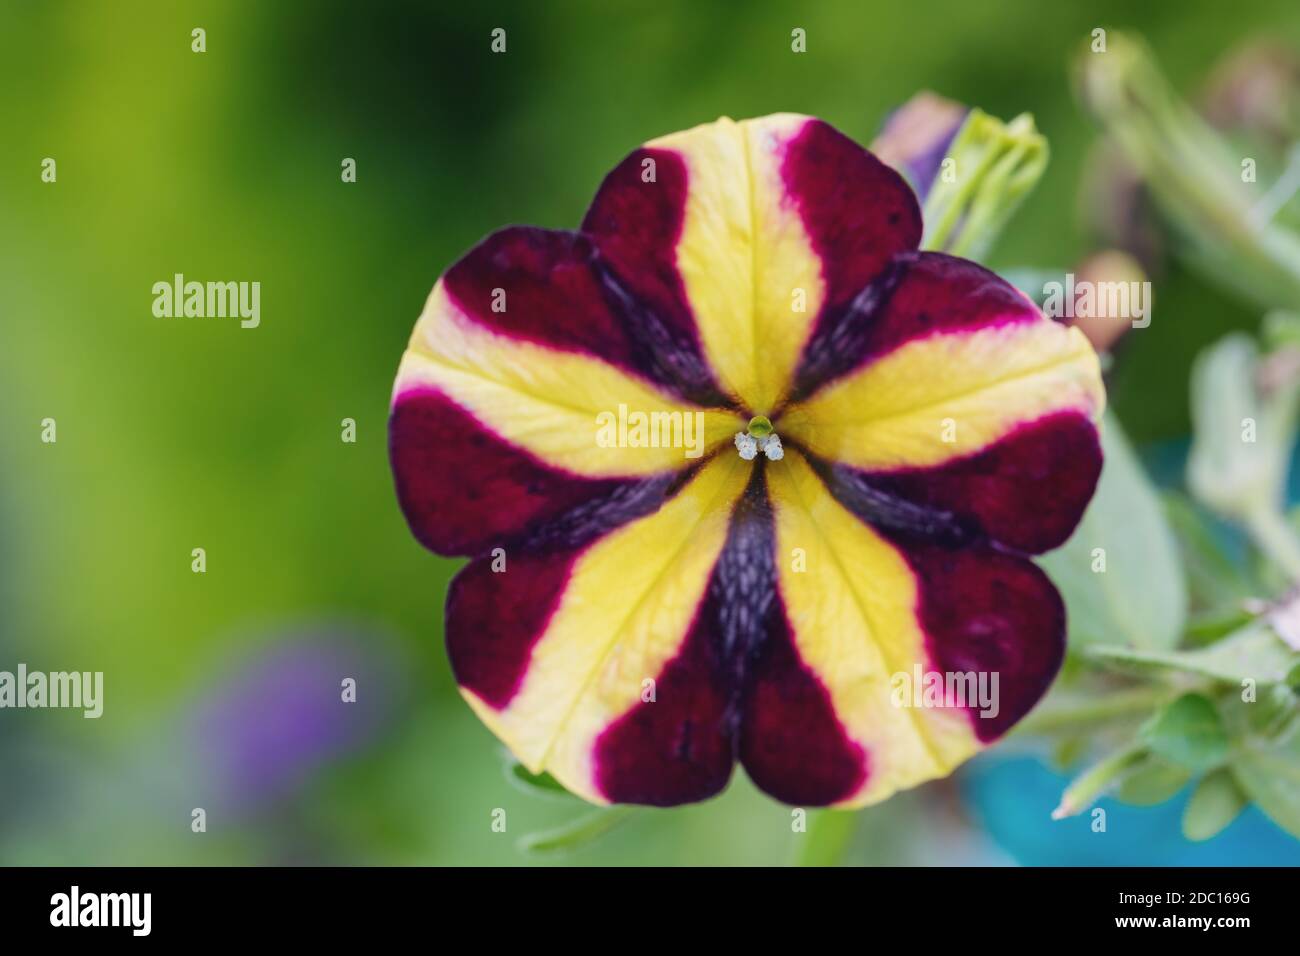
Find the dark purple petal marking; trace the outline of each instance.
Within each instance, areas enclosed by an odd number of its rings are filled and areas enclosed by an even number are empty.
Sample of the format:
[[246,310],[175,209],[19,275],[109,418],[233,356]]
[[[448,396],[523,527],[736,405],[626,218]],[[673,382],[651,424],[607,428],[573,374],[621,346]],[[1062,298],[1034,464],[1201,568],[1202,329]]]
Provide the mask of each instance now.
[[[634,369],[630,345],[618,315],[607,306],[593,267],[596,255],[592,242],[581,234],[530,227],[510,227],[489,235],[447,271],[443,279],[448,294],[470,318],[496,332],[554,348],[589,354],[626,369]],[[504,302],[497,290],[505,292]]]
[[747,679],[749,663],[758,652],[769,627],[769,620],[779,612],[774,560],[775,534],[773,515],[766,488],[766,459],[760,459],[754,468],[744,495],[734,508],[726,546],[715,568],[710,584],[707,608],[717,656],[725,668],[729,685],[733,688],[732,713],[736,717],[742,704],[741,691]]
[[779,593],[775,563],[775,528],[763,478],[765,463],[760,463],[742,504],[737,510],[727,548],[715,574],[710,599],[714,603],[718,646],[734,687],[739,687],[739,757],[754,784],[777,799],[793,804],[826,805],[854,793],[866,780],[867,760],[862,748],[849,739],[834,710],[828,690],[798,656]]
[[612,801],[665,806],[704,799],[722,790],[729,778],[732,764],[738,754],[755,784],[780,800],[809,805],[825,805],[854,793],[866,778],[866,758],[862,748],[850,740],[835,714],[828,691],[798,657],[777,590],[774,561],[774,531],[761,462],[733,515],[727,543],[714,568],[706,594],[682,650],[656,680],[656,701],[639,703],[602,733],[595,748],[600,790]]
[[653,513],[696,475],[699,469],[698,465],[682,471],[617,482],[615,487],[597,497],[580,503],[550,520],[539,523],[519,536],[516,547],[528,550],[555,550],[581,547],[636,519]]
[[658,806],[669,806],[702,800],[719,793],[729,781],[734,762],[734,733],[728,719],[729,694],[709,636],[709,613],[701,610],[680,652],[655,679],[655,699],[640,702],[601,733],[595,744],[596,779],[600,790],[610,801]]
[[[676,247],[682,232],[689,187],[687,167],[679,154],[670,150],[641,148],[631,153],[605,177],[583,220],[581,231],[595,241],[605,258],[624,279],[628,288],[654,310],[675,334],[687,340],[696,340],[696,331],[686,294],[676,267]],[[643,163],[654,162],[655,180],[646,183],[643,178]]]
[[[679,393],[698,404],[713,406],[731,405],[731,399],[722,393],[705,357],[691,306],[676,264],[676,248],[681,236],[689,191],[689,173],[681,155],[668,149],[640,148],[629,155],[605,177],[583,221],[581,231],[592,239],[601,253],[601,277],[612,305],[624,316],[629,334],[658,372],[659,380],[676,383]],[[655,173],[652,182],[644,179],[645,162],[652,161]]]
[[562,596],[580,551],[557,554],[528,553],[506,556],[506,571],[493,571],[493,557],[489,554],[470,563],[456,576],[449,589],[446,608],[446,643],[452,669],[459,686],[471,690],[493,708],[504,709],[518,690],[529,664],[532,648],[541,637]]
[[896,491],[883,487],[875,475],[845,466],[810,458],[812,465],[837,501],[867,524],[881,531],[901,533],[953,547],[962,546],[980,539],[981,533],[971,520],[963,518],[952,511],[913,501]]
[[863,749],[849,738],[836,714],[828,690],[798,656],[783,608],[768,617],[768,628],[757,656],[751,664],[740,738],[740,760],[754,784],[778,800],[797,805],[827,805],[846,798],[864,786],[868,772],[868,758]]
[[472,320],[500,334],[553,348],[590,355],[651,381],[699,404],[722,404],[696,346],[674,327],[674,316],[664,317],[656,301],[643,299],[639,290],[627,286],[600,253],[593,239],[580,233],[512,226],[490,235],[445,273],[444,281],[447,294]]
[[810,120],[788,145],[781,172],[816,254],[820,257],[827,295],[819,322],[841,310],[884,271],[894,256],[917,249],[922,233],[921,213],[914,193],[899,174],[849,138],[820,120]]
[[877,280],[860,291],[846,307],[837,312],[825,312],[806,348],[796,375],[795,399],[806,397],[822,386],[909,342],[942,332],[968,331],[1013,323],[1046,321],[1036,307],[1021,293],[992,272],[976,264],[940,253],[926,252],[899,256]]
[[772,562],[773,532],[761,466],[754,469],[744,495],[733,510],[727,541],[710,575],[709,584],[681,652],[656,679],[656,700],[639,703],[602,733],[596,747],[597,781],[603,793],[613,801],[665,806],[704,799],[720,791],[728,782],[735,759],[736,735],[746,666],[761,640],[776,597]]
[[977,453],[933,467],[883,473],[856,473],[857,483],[890,498],[901,499],[932,514],[936,522],[977,528],[979,533],[1008,547],[1028,553],[1041,553],[1063,544],[1076,527],[1095,490],[1102,466],[1102,452],[1096,427],[1085,414],[1067,410],[1022,425],[1005,437]]
[[400,394],[389,419],[390,455],[400,505],[417,540],[438,554],[473,555],[527,536],[539,538],[552,534],[564,544],[573,544],[658,506],[671,479],[592,479],[555,469],[496,435],[448,397],[432,389]]
[[1045,573],[1027,558],[981,546],[954,550],[900,538],[895,541],[919,581],[918,616],[926,638],[932,669],[944,673],[998,674],[997,716],[980,717],[978,705],[966,707],[975,735],[986,744],[1000,736],[1033,708],[1050,686],[1063,661],[1065,649],[1065,609],[1059,595]]

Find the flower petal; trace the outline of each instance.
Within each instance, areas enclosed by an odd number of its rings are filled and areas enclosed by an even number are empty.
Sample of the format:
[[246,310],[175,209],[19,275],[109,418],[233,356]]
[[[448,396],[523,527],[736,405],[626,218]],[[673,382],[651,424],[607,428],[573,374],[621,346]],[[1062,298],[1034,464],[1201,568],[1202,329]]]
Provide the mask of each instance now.
[[755,413],[771,411],[785,394],[801,351],[822,310],[838,310],[879,274],[896,254],[916,248],[921,233],[919,207],[901,177],[827,124],[801,116],[782,114],[737,123],[724,119],[654,141],[628,157],[606,178],[583,224],[626,287],[669,319],[664,324],[683,333],[691,327],[722,388]]
[[[829,461],[824,473],[842,500],[864,518],[921,532],[925,523],[950,538],[956,529],[966,537],[989,537],[1018,550],[1038,553],[1063,543],[1076,525],[1094,489],[1102,463],[1095,423],[1104,401],[1096,358],[1078,336],[1047,320],[1024,295],[979,265],[941,254],[923,253],[898,258],[897,265],[833,322],[818,329],[802,358],[795,395],[812,396],[782,417],[781,428]],[[921,514],[904,514],[903,502],[921,508]]]
[[667,317],[662,317],[654,300],[643,300],[621,284],[588,236],[577,233],[528,227],[508,227],[490,235],[448,270],[443,279],[447,294],[458,309],[478,327],[512,339],[597,358],[699,404],[717,405],[720,396],[696,347]]
[[793,400],[806,398],[835,379],[860,370],[870,362],[903,345],[941,333],[1044,322],[1044,316],[1024,294],[992,272],[972,262],[940,253],[923,252],[899,255],[876,280],[867,285],[838,311],[825,313],[809,341],[798,367]]
[[493,547],[542,538],[583,540],[655,509],[676,476],[669,471],[640,478],[590,478],[552,466],[501,437],[438,389],[410,387],[396,396],[390,420],[390,455],[399,503],[417,540],[436,553],[447,555],[478,555]]
[[969,273],[946,289],[942,270],[912,269],[886,306],[855,330],[844,331],[838,355],[853,351],[856,357],[852,370],[837,369],[830,349],[814,344],[808,360],[818,371],[801,373],[804,381],[839,376],[782,415],[778,427],[819,457],[865,470],[883,471],[939,465],[971,455],[1010,435],[1017,428],[1054,413],[1074,411],[1095,422],[1105,407],[1098,358],[1080,331],[1049,321],[1017,296],[1009,296],[1000,280],[971,288]]
[[771,616],[764,638],[749,668],[741,729],[740,759],[753,783],[774,798],[793,805],[821,806],[836,803],[861,790],[868,776],[867,754],[863,747],[850,736],[837,713],[834,700],[820,675],[802,659],[784,614],[778,611]]
[[830,480],[836,486],[854,485],[874,492],[864,508],[850,509],[868,521],[877,513],[873,507],[881,498],[899,499],[968,528],[975,534],[1024,553],[1038,554],[1060,546],[1071,536],[1093,494],[1102,468],[1102,453],[1097,427],[1089,417],[1075,411],[1061,411],[1017,427],[1006,436],[976,452],[933,467],[881,472],[849,472],[837,465]]
[[[861,750],[861,774],[842,773],[838,792],[805,791],[807,776],[790,745],[789,772],[776,783],[750,771],[768,792],[790,801],[857,806],[877,802],[897,791],[946,774],[1022,716],[1045,690],[1059,666],[1064,648],[1064,610],[1050,582],[1030,561],[983,548],[955,549],[884,535],[866,525],[836,501],[803,456],[793,450],[779,463],[767,463],[767,478],[775,519],[780,593],[792,638],[792,649],[810,680],[821,685],[837,720],[824,737],[842,734],[849,744],[836,743],[841,754]],[[921,674],[998,673],[998,715],[981,718],[974,707],[905,706],[895,696],[897,681],[912,682]]]
[[[730,696],[727,681],[712,659],[711,628],[699,623],[711,579],[728,539],[731,513],[751,477],[751,468],[735,456],[722,456],[707,463],[657,511],[584,546],[568,550],[507,555],[506,571],[494,574],[488,558],[471,563],[455,580],[448,598],[447,641],[453,668],[470,705],[531,771],[548,770],[569,789],[593,802],[623,801],[665,804],[701,799],[724,787],[733,763],[730,732],[722,717]],[[647,687],[654,687],[653,701],[642,700]]]
[[[434,286],[398,371],[390,427],[391,455],[400,501],[418,539],[439,553],[472,553],[526,533],[585,504],[610,499],[617,505],[664,487],[669,475],[690,465],[707,448],[731,439],[740,421],[730,412],[701,409],[645,376],[656,370],[624,336],[624,321],[606,305],[592,267],[594,252],[581,236],[513,228],[488,238]],[[635,423],[639,414],[654,424],[645,437],[650,444],[602,441],[602,421]]]
[[662,671],[652,700],[645,697],[599,735],[595,753],[600,789],[610,800],[666,806],[705,798],[721,790],[729,778],[735,760],[737,716],[746,663],[773,601],[770,516],[759,471],[752,469],[746,491],[733,508],[726,543],[713,568],[708,587],[681,651]]

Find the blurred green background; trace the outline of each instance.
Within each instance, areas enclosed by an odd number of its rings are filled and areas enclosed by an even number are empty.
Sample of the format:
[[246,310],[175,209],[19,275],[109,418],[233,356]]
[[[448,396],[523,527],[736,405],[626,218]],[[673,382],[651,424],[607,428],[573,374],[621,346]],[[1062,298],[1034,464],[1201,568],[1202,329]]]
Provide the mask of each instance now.
[[[865,143],[890,109],[925,87],[1004,117],[1030,110],[1052,145],[1051,168],[996,250],[994,265],[1067,268],[1094,247],[1080,224],[1079,178],[1094,131],[1071,95],[1069,64],[1094,26],[1135,29],[1147,38],[1175,85],[1189,94],[1229,46],[1258,32],[1300,40],[1300,7],[1294,2],[1148,4],[728,2],[450,4],[27,2],[0,3],[0,309],[0,668],[103,670],[106,702],[99,721],[68,711],[0,712],[0,863],[523,863],[517,838],[582,815],[579,804],[525,793],[506,780],[500,747],[457,696],[441,645],[441,605],[455,564],[421,550],[396,508],[386,456],[386,412],[393,375],[411,327],[436,276],[485,233],[510,222],[573,227],[605,171],[642,140],[719,117],[793,111],[817,114]],[[1144,444],[1187,434],[1186,373],[1197,350],[1229,328],[1254,328],[1259,316],[1177,269],[1156,279],[1157,321],[1125,346],[1111,397],[1131,435]],[[634,814],[600,841],[560,859],[584,863],[786,863],[800,850],[788,808],[761,797],[739,775],[726,795],[701,807]],[[950,780],[865,812],[854,862],[1003,862],[1014,858],[979,826],[980,815]],[[262,326],[245,331],[232,319],[155,319],[151,286],[180,272],[188,278],[260,281]],[[338,718],[338,669],[359,676],[356,709]],[[507,29],[508,53],[489,53],[489,32]],[[790,30],[807,30],[808,53],[790,53]],[[207,833],[191,832],[191,808],[208,810]],[[42,158],[57,160],[58,183],[40,181]],[[206,548],[207,573],[191,573],[191,549]],[[57,419],[57,444],[39,441],[45,417]],[[357,183],[340,182],[343,158],[356,158]],[[357,420],[356,444],[340,441],[342,418]],[[207,30],[207,52],[191,52],[192,28]],[[492,832],[493,809],[507,810],[507,833]]]

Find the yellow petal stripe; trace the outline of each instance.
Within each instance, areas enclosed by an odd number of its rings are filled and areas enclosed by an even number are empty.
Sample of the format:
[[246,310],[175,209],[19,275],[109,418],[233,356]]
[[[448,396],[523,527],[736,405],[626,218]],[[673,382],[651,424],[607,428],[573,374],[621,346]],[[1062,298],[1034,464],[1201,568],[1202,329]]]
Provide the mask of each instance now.
[[1016,426],[1060,410],[1080,410],[1095,420],[1103,410],[1105,398],[1097,356],[1079,330],[1045,320],[933,336],[909,342],[820,391],[782,416],[777,428],[819,456],[863,469],[878,470],[935,465],[976,452],[1010,433]]
[[917,584],[904,558],[887,542],[835,501],[801,455],[791,450],[781,461],[767,464],[768,487],[775,514],[779,584],[798,654],[828,690],[833,706],[848,735],[866,751],[869,771],[863,788],[843,801],[842,806],[862,806],[883,800],[895,792],[944,775],[980,748],[967,716],[958,709],[896,707],[891,694],[891,678],[898,673],[912,674],[915,663],[930,671],[921,629],[916,618]]
[[779,174],[784,147],[809,120],[786,113],[738,123],[725,119],[653,141],[647,147],[673,150],[681,156],[688,170],[689,190],[682,234],[676,249],[678,269],[695,315],[704,349],[723,386],[757,415],[771,412],[789,382],[824,297],[821,265]]
[[725,545],[731,510],[749,481],[751,465],[725,453],[704,466],[688,485],[656,513],[623,527],[595,544],[579,557],[558,607],[535,646],[521,686],[504,710],[493,709],[466,688],[461,691],[482,719],[532,772],[548,771],[569,789],[592,802],[607,802],[595,784],[592,750],[599,733],[640,701],[644,680],[656,678],[681,648],[709,582],[711,571]]
[[[613,366],[591,356],[553,349],[490,331],[464,315],[439,282],[431,293],[399,369],[394,395],[423,387],[435,388],[466,409],[486,427],[550,465],[589,477],[639,476],[686,467],[708,449],[728,440],[745,424],[731,413],[697,408],[671,396]],[[648,425],[638,434],[638,420]]]

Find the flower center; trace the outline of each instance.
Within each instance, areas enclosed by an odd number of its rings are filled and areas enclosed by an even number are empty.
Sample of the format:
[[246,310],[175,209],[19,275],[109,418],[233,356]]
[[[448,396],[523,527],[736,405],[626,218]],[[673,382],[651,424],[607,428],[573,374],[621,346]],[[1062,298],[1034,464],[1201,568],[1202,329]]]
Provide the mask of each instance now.
[[760,450],[771,460],[780,460],[783,456],[783,450],[779,436],[775,434],[771,421],[765,416],[754,416],[748,424],[746,431],[737,433],[734,440],[740,456],[745,461],[753,460]]

